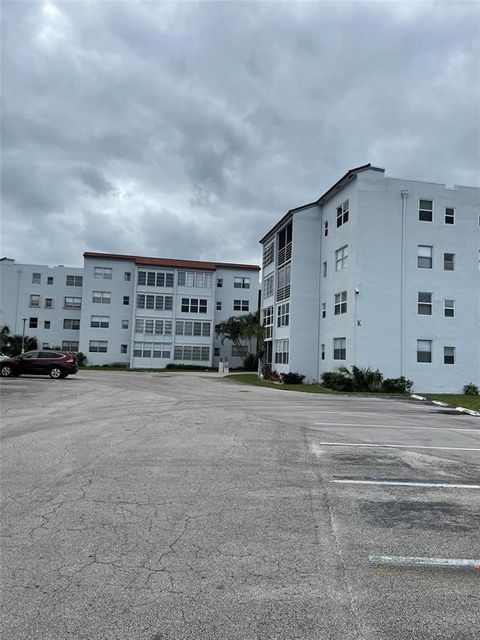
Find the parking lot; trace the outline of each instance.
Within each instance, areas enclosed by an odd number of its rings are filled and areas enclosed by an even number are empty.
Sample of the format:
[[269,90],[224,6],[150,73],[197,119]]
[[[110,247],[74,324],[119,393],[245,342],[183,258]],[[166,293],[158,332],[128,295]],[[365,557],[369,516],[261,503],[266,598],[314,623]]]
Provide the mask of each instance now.
[[478,639],[480,622],[480,418],[409,400],[297,393],[235,384],[213,374],[137,373],[83,371],[65,380],[25,377],[2,380],[2,532],[3,636],[10,640],[57,639],[120,640],[294,640]]

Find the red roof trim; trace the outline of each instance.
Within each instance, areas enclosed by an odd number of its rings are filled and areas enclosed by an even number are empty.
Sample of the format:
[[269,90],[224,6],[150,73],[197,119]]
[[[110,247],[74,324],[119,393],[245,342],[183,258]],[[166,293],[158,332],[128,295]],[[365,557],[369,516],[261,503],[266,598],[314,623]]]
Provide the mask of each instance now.
[[215,270],[218,268],[261,270],[258,265],[230,263],[184,260],[169,258],[161,258],[137,256],[118,254],[114,254],[91,252],[88,251],[83,254],[85,258],[92,258],[133,261],[136,265],[171,267],[190,269]]

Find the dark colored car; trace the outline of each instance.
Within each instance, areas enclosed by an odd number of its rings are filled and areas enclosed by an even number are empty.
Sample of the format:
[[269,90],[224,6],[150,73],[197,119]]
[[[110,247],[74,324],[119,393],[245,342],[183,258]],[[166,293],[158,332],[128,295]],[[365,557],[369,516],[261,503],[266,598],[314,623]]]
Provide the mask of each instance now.
[[37,375],[50,375],[50,377],[55,379],[64,378],[71,374],[76,374],[78,370],[78,365],[75,357],[72,353],[56,351],[30,351],[23,354],[10,358],[4,359],[0,361],[0,374],[2,377],[13,376],[18,376],[22,374]]

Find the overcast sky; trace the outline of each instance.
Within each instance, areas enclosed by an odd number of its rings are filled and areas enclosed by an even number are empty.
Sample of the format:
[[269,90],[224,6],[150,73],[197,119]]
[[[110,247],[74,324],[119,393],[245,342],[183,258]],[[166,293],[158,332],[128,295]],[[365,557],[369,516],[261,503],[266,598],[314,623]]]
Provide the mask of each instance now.
[[196,259],[259,262],[259,238],[290,208],[315,199],[350,168],[369,162],[386,168],[387,175],[463,185],[480,185],[480,84],[480,2],[322,2],[314,3],[218,2],[28,2],[3,0],[2,39],[2,253],[19,261],[47,264],[81,265],[84,250]]

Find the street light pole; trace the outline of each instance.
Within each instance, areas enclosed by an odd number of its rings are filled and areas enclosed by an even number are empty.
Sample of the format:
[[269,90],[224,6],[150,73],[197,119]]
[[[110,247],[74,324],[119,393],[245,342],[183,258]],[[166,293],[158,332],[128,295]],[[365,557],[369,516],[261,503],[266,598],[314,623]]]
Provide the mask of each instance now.
[[23,354],[25,350],[24,348],[25,338],[25,326],[27,319],[28,318],[23,318],[23,327],[22,338],[21,353]]

